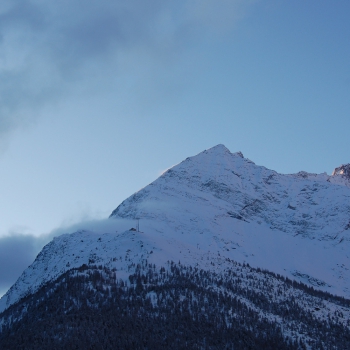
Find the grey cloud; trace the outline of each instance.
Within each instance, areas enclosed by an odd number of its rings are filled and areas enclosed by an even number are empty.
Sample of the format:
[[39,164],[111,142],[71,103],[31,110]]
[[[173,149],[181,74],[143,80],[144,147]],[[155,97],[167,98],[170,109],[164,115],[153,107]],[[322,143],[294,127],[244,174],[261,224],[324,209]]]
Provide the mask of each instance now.
[[31,30],[37,30],[42,29],[45,21],[44,13],[40,10],[39,6],[36,5],[32,2],[24,0],[13,0],[10,7],[9,2],[5,8],[7,9],[0,13],[0,29],[3,30],[7,28],[15,28],[17,27],[28,28]]
[[[82,229],[97,232],[114,232],[117,222],[119,231],[127,230],[135,225],[135,221],[126,219],[108,219],[95,220],[86,218],[86,220],[80,222],[69,226],[63,226],[55,229],[46,235],[36,236],[28,234],[11,233],[6,236],[0,237],[0,296],[8,290],[16,281],[27,267],[32,264],[38,254],[44,246],[55,237],[59,236],[66,233],[72,233]],[[24,227],[21,231],[25,231]]]
[[4,292],[11,287],[12,284],[16,282],[17,279],[21,274],[34,260],[39,251],[50,238],[49,236],[45,237],[36,237],[31,235],[17,234],[13,234],[5,237],[0,237],[0,292]]
[[13,35],[23,44],[23,42],[29,43],[33,50],[27,53],[31,56],[44,57],[58,64],[66,61],[65,67],[82,65],[86,60],[140,44],[152,45],[152,41],[157,41],[157,34],[154,30],[157,25],[158,17],[165,11],[169,11],[169,3],[160,0],[146,1],[140,0],[124,1],[118,1],[102,0],[98,2],[89,0],[85,1],[76,0],[55,2],[50,0],[40,6],[34,0],[30,1],[18,1],[5,13],[0,16],[2,22],[1,29],[2,38]]
[[[57,1],[51,0],[10,0],[0,10],[0,134],[8,131],[38,114],[37,109],[60,98],[74,93],[80,85],[93,86],[94,76],[118,79],[119,74],[123,74],[123,67],[119,67],[116,57],[119,53],[128,52],[136,56],[135,61],[147,65],[151,55],[153,61],[160,60],[175,63],[174,57],[204,38],[208,32],[217,32],[218,28],[229,30],[251,0],[224,0],[220,1],[208,0],[195,1],[191,0],[180,1],[174,0],[118,0],[68,0]],[[147,56],[148,60],[143,59],[143,55]]]

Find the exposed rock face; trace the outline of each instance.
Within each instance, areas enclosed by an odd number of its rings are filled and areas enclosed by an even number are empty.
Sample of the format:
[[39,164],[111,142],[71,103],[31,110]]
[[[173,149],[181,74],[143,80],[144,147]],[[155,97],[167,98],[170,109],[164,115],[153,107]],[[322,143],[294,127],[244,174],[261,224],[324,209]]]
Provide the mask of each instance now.
[[339,175],[340,175],[350,180],[350,164],[344,164],[336,168],[335,169],[332,174],[332,176]]

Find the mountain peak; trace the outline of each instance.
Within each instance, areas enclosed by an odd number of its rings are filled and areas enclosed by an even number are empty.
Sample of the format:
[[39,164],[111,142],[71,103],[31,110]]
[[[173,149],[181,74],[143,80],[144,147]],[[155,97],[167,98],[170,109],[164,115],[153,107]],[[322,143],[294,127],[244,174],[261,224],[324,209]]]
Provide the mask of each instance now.
[[342,164],[342,165],[334,169],[334,170],[331,176],[340,175],[350,180],[350,164]]
[[207,150],[203,151],[206,153],[214,153],[218,155],[221,154],[230,154],[244,158],[243,153],[240,151],[233,153],[231,153],[229,149],[224,145],[223,144],[219,144],[217,145],[212,147]]
[[226,152],[231,153],[229,149],[224,145],[223,144],[219,144],[217,145],[212,147],[205,151],[207,152],[228,153]]

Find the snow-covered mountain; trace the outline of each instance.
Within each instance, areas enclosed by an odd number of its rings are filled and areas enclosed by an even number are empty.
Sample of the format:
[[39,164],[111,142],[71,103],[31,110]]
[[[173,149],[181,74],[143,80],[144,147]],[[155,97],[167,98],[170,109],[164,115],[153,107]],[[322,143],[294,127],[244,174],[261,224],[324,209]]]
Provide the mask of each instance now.
[[243,156],[241,152],[231,153],[224,145],[218,145],[184,161],[163,173],[159,178],[124,201],[112,213],[109,219],[87,226],[76,232],[57,237],[47,245],[0,301],[0,312],[24,297],[34,293],[48,282],[54,280],[70,269],[88,265],[101,265],[118,271],[118,278],[126,278],[135,271],[135,266],[144,259],[158,266],[165,266],[168,261],[179,261],[186,266],[192,266],[218,273],[226,273],[231,267],[231,261],[245,262],[256,268],[263,268],[338,295],[350,297],[349,247],[350,237],[350,164],[336,168],[332,175],[301,172],[296,174],[284,175],[257,165]]

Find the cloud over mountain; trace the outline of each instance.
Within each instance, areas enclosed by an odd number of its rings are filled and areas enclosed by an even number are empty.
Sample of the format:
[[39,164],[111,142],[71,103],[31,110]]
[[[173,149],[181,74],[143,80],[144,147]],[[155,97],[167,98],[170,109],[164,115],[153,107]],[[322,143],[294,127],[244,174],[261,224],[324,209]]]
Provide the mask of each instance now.
[[3,2],[0,11],[0,133],[5,133],[17,126],[32,122],[43,106],[59,101],[62,97],[76,94],[87,88],[99,89],[112,80],[117,80],[133,65],[149,66],[161,60],[164,65],[174,64],[177,56],[210,33],[221,35],[232,28],[236,20],[241,17],[245,8],[252,2],[236,1],[225,1],[218,3],[211,0],[198,2],[186,1],[182,2],[153,0],[145,2],[140,0],[118,1],[103,0],[98,2],[77,0],[57,2],[51,0],[44,2],[33,0],[16,0]]

